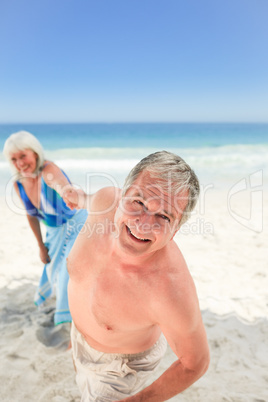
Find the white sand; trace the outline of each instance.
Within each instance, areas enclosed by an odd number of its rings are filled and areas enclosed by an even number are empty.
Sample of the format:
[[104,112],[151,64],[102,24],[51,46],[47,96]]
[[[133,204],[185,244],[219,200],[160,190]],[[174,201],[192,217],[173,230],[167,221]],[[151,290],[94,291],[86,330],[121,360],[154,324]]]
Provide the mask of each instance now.
[[[181,234],[176,236],[176,240],[182,249],[196,284],[211,351],[211,365],[206,375],[182,394],[172,398],[172,401],[207,402],[254,402],[268,401],[268,333],[267,310],[268,297],[267,246],[268,242],[267,225],[268,221],[267,212],[263,219],[265,227],[260,234],[239,224],[227,210],[227,192],[218,193],[211,191],[206,198],[205,205],[199,205],[199,214],[194,216]],[[1,264],[0,279],[1,332],[0,343],[0,401],[5,402],[27,401],[58,402],[80,401],[71,358],[71,351],[65,351],[68,340],[68,326],[53,327],[53,301],[39,312],[33,303],[33,297],[42,269],[36,244],[24,216],[19,216],[9,210],[2,198],[1,202],[0,251]],[[237,213],[249,216],[249,199],[242,198],[234,198],[231,205]],[[170,348],[160,367],[155,374],[155,378],[176,359]],[[190,230],[203,232],[205,227],[207,234],[186,233]]]

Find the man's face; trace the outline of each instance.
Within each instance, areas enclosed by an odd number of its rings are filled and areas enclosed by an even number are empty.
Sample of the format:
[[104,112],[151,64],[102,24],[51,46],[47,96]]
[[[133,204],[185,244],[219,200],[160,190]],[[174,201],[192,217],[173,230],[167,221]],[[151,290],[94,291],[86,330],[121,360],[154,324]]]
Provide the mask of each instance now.
[[164,191],[147,172],[142,172],[137,179],[122,198],[115,216],[115,222],[119,230],[119,239],[121,247],[123,247],[125,251],[139,255],[156,251],[166,246],[176,233],[182,213],[187,203],[187,194],[180,194],[176,196]]

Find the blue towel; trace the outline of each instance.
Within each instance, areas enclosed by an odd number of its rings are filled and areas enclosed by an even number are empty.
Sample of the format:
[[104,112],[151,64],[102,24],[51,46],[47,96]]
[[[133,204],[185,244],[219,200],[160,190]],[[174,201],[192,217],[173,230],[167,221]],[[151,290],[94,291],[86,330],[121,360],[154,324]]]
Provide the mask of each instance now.
[[79,210],[67,222],[60,226],[54,227],[50,226],[46,226],[47,231],[45,244],[48,248],[51,261],[45,265],[35,297],[35,303],[38,307],[49,297],[56,293],[56,309],[54,317],[54,321],[55,325],[65,322],[71,322],[72,320],[69,308],[67,290],[69,277],[67,269],[66,260],[78,234],[86,220],[87,216],[87,210]]

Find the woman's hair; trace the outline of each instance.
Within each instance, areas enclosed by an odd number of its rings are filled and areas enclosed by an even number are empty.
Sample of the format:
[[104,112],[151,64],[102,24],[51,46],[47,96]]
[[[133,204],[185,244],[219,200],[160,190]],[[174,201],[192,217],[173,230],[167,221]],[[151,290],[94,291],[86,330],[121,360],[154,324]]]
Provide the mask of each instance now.
[[183,196],[187,191],[187,204],[182,213],[182,216],[179,223],[179,227],[189,219],[190,213],[194,208],[198,200],[200,189],[198,178],[194,172],[186,162],[179,156],[167,151],[163,151],[159,152],[156,152],[144,158],[131,170],[126,179],[123,188],[123,197],[137,179],[140,174],[144,171],[148,172],[150,176],[164,191],[169,192],[173,195],[178,195],[181,191]]
[[11,158],[11,154],[16,152],[25,150],[29,149],[37,154],[37,159],[36,168],[34,172],[37,175],[42,168],[44,161],[44,152],[42,147],[40,143],[35,136],[28,132],[24,131],[20,131],[10,135],[5,142],[3,152],[4,155],[9,162],[11,166],[12,171],[16,174],[16,180],[20,179],[21,177],[20,173],[17,170],[12,163]]

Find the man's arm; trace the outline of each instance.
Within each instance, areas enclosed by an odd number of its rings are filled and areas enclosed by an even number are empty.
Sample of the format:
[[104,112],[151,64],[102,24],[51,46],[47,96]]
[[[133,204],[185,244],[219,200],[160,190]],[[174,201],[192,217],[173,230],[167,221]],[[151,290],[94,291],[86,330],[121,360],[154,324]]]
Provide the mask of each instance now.
[[[149,386],[134,396],[123,399],[121,402],[139,402],[143,401],[150,402],[162,402],[169,399],[188,388],[204,374],[208,368],[209,362],[209,349],[206,334],[201,315],[193,282],[190,279],[190,283],[184,288],[180,297],[170,298],[168,303],[164,302],[164,306],[159,306],[159,311],[161,315],[159,318],[159,324],[170,346],[178,358],[160,377]],[[161,303],[161,297],[158,302]]]
[[51,162],[44,167],[42,174],[46,184],[58,192],[70,209],[86,209],[92,213],[97,215],[101,215],[114,208],[118,202],[118,196],[121,190],[114,187],[106,187],[93,194],[87,194],[81,189],[77,188],[70,184],[66,177],[58,166]]
[[76,189],[70,186],[66,186],[63,194],[63,198],[67,206],[72,209],[87,209],[90,214],[91,221],[93,216],[97,217],[105,215],[114,210],[118,204],[121,191],[119,188],[113,187],[105,187],[92,194],[87,194],[81,189]]
[[183,340],[185,341],[180,340],[181,344],[179,349],[185,349],[181,353],[181,357],[176,361],[155,381],[149,386],[142,391],[132,397],[124,399],[123,401],[134,402],[148,401],[153,402],[162,402],[167,400],[180,393],[189,387],[203,375],[205,374],[209,364],[209,353],[207,343],[204,335],[202,335],[203,329],[199,328],[201,333],[198,334],[199,330],[197,330],[197,333],[192,335],[188,334],[191,339]]

